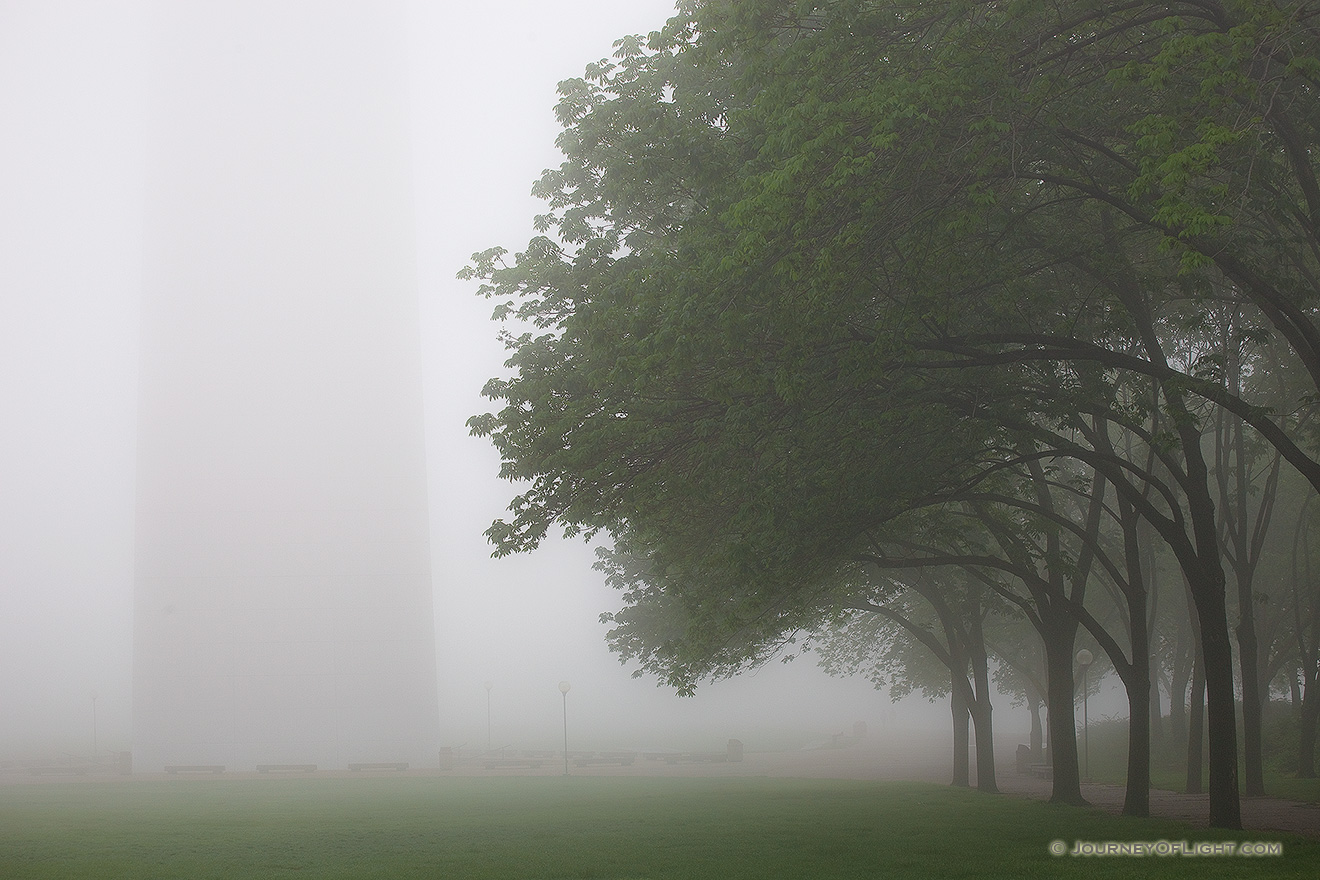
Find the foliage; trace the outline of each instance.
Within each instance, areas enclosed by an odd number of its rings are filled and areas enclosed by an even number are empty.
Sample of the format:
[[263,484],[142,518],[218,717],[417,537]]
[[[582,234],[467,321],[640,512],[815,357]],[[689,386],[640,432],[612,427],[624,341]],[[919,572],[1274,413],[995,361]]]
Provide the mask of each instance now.
[[[1231,666],[1217,520],[1201,433],[1218,409],[1245,421],[1315,488],[1320,480],[1308,419],[1320,381],[1320,331],[1315,322],[1320,264],[1318,49],[1314,2],[1039,3],[716,0],[686,4],[662,32],[618,42],[616,56],[561,87],[564,163],[541,178],[542,234],[508,265],[500,248],[477,255],[468,271],[504,318],[513,376],[486,385],[502,408],[470,422],[496,445],[521,492],[488,533],[500,554],[531,549],[556,525],[570,535],[605,531],[614,541],[602,564],[627,601],[610,636],[615,648],[678,687],[754,665],[855,603],[867,584],[859,559],[880,565],[898,549],[1023,579],[1032,602],[998,591],[1025,612],[1087,618],[1080,598],[1100,553],[1076,537],[1080,513],[1029,507],[1046,462],[1068,457],[1095,471],[1119,495],[1106,515],[1122,527],[1126,560],[1137,559],[1138,514],[1174,552],[1196,602],[1210,704],[1215,822],[1236,822]],[[1234,358],[1211,337],[1214,311],[1235,308],[1243,342],[1275,353],[1261,373],[1306,375],[1308,383],[1224,381]],[[923,540],[967,522],[959,503],[976,507],[1001,559],[957,562],[965,547]],[[1111,565],[1096,576],[1145,621],[1140,566]],[[1052,678],[1063,676],[1073,631],[1053,624]],[[1130,688],[1145,681],[1144,656],[1119,665]],[[1087,626],[1117,660],[1124,648],[1091,619]]]

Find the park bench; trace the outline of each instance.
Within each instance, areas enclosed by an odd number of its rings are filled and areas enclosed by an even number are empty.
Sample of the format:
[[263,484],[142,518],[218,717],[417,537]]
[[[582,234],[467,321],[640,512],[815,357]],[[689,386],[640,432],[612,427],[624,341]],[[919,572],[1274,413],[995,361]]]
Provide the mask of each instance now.
[[29,772],[33,775],[86,775],[91,765],[53,764],[48,765],[37,765],[29,768]]
[[257,764],[256,769],[259,773],[282,772],[295,772],[310,773],[317,770],[317,764]]
[[622,766],[632,766],[636,757],[636,753],[605,753],[598,756],[592,756],[577,758],[574,762],[575,766],[617,765]]
[[536,769],[541,767],[545,763],[545,759],[533,758],[499,758],[483,762],[486,769]]
[[673,765],[680,763],[716,763],[728,761],[728,753],[676,753],[663,755],[662,759],[668,764]]
[[1041,778],[1048,779],[1052,779],[1052,764],[1030,764],[1027,768],[1028,774]]
[[185,773],[200,773],[204,772],[216,774],[220,774],[224,773],[226,769],[224,765],[166,765],[164,768],[166,772],[170,774]]
[[407,762],[385,762],[381,763],[349,763],[348,770],[355,772],[365,770],[390,770],[403,771],[408,769],[409,765]]

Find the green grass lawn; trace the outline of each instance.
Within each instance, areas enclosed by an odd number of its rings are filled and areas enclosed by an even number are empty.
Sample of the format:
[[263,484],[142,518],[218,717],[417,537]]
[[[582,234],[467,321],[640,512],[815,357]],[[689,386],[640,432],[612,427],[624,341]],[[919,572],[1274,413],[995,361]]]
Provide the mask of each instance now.
[[[1112,817],[1090,809],[1070,808],[925,784],[753,778],[685,779],[644,778],[414,778],[133,781],[0,786],[0,877],[6,878],[406,878],[807,878],[879,877],[1014,878],[1047,877],[1314,877],[1320,874],[1320,843],[1278,834],[1200,831],[1176,823]],[[1284,852],[1280,857],[1054,857],[1047,852],[1050,841],[1157,841],[1280,841]]]

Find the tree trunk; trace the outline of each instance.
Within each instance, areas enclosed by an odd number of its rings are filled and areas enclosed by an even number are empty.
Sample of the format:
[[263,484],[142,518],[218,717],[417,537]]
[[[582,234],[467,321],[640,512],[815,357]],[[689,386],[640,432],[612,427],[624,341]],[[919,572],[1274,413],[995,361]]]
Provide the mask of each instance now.
[[1239,666],[1241,670],[1244,772],[1243,791],[1246,796],[1265,796],[1262,753],[1263,735],[1263,696],[1260,684],[1258,642],[1251,605],[1252,590],[1249,583],[1245,586],[1238,586],[1247,593],[1240,601],[1240,622],[1236,630],[1239,652]]
[[988,662],[984,649],[979,645],[972,645],[972,666],[977,698],[970,708],[975,729],[975,743],[977,762],[977,788],[984,792],[997,793],[992,717],[991,689],[989,679]]
[[1310,779],[1316,777],[1315,762],[1315,755],[1318,721],[1320,721],[1320,696],[1317,692],[1315,677],[1308,676],[1302,702],[1299,729],[1297,777]]
[[[1236,581],[1238,605],[1238,623],[1236,628],[1241,676],[1242,700],[1244,793],[1248,796],[1264,796],[1262,746],[1263,708],[1269,692],[1261,680],[1259,641],[1255,619],[1254,579],[1263,541],[1271,520],[1278,473],[1278,458],[1263,487],[1255,486],[1260,498],[1253,514],[1248,499],[1253,484],[1243,421],[1220,410],[1216,418],[1216,470],[1220,488],[1220,514],[1225,524],[1225,544]],[[1240,394],[1242,389],[1241,345],[1242,341],[1241,315],[1234,310],[1223,329],[1222,349],[1225,356],[1225,381],[1231,393]]]
[[1179,634],[1170,673],[1169,708],[1169,733],[1174,754],[1185,753],[1188,740],[1188,686],[1194,661],[1190,659],[1187,644],[1187,634],[1184,628]]
[[1147,683],[1149,694],[1149,720],[1150,740],[1152,751],[1163,749],[1166,737],[1166,732],[1162,709],[1162,702],[1157,678],[1152,664],[1148,660],[1147,667],[1149,673]]
[[1194,660],[1191,686],[1187,749],[1186,782],[1185,792],[1189,794],[1203,794],[1202,778],[1204,729],[1204,709],[1205,685],[1199,657]]
[[1150,763],[1150,733],[1149,702],[1147,694],[1140,692],[1150,687],[1148,678],[1141,677],[1133,682],[1133,690],[1129,692],[1130,709],[1126,787],[1122,814],[1133,816],[1149,817]]
[[970,717],[967,702],[955,682],[951,689],[951,705],[953,729],[953,774],[952,785],[959,787],[970,787],[969,745],[970,747],[969,724]]
[[[1204,455],[1201,419],[1186,406],[1183,391],[1174,383],[1161,383],[1160,390],[1180,441],[1184,470],[1177,480],[1183,491],[1187,521],[1176,536],[1167,519],[1150,523],[1162,530],[1179,560],[1199,619],[1209,741],[1209,825],[1240,830],[1241,818],[1238,779],[1237,735],[1232,653],[1226,609],[1226,580],[1221,559],[1218,518],[1210,486],[1210,471]],[[1133,283],[1123,301],[1137,322],[1144,345],[1156,360],[1165,360],[1148,305],[1141,297],[1139,284]],[[1184,532],[1188,523],[1192,534]]]
[[1177,394],[1165,389],[1166,398],[1182,417],[1175,420],[1181,440],[1186,471],[1182,480],[1187,514],[1192,528],[1194,556],[1183,551],[1180,561],[1194,604],[1199,627],[1207,715],[1209,823],[1212,827],[1241,829],[1241,822],[1235,689],[1232,646],[1226,608],[1226,579],[1222,563],[1215,506],[1209,490],[1209,473],[1201,448],[1201,432],[1196,420],[1182,405]]
[[1149,816],[1151,739],[1151,668],[1145,597],[1143,590],[1133,590],[1128,597],[1131,632],[1132,672],[1124,682],[1128,697],[1130,714],[1126,788],[1122,814],[1136,816]]
[[[1147,520],[1139,518],[1134,525],[1136,531],[1139,568],[1148,599],[1146,612],[1142,619],[1145,624],[1145,639],[1147,647],[1144,653],[1150,700],[1149,706],[1150,720],[1150,750],[1163,752],[1168,732],[1164,725],[1159,683],[1159,661],[1151,655],[1150,634],[1156,630],[1156,621],[1160,595],[1155,550],[1159,537]],[[1146,768],[1149,777],[1149,761]],[[1133,655],[1138,656],[1134,648]]]
[[1044,763],[1045,759],[1044,752],[1044,738],[1040,714],[1041,708],[1041,700],[1032,687],[1028,686],[1027,691],[1027,702],[1031,721],[1030,746],[1032,761],[1036,763]]
[[[1303,503],[1293,535],[1291,583],[1292,603],[1294,607],[1293,633],[1298,653],[1298,666],[1289,677],[1299,729],[1297,774],[1299,778],[1316,778],[1315,755],[1317,732],[1317,721],[1320,717],[1320,665],[1317,661],[1317,648],[1314,642],[1320,629],[1320,611],[1314,591],[1315,580],[1312,574],[1308,521],[1310,505],[1316,496],[1312,495]],[[1309,615],[1302,610],[1309,605]]]
[[1055,620],[1047,622],[1042,618],[1042,635],[1046,635],[1045,646],[1047,677],[1047,697],[1053,783],[1051,802],[1083,805],[1087,803],[1081,795],[1076,732],[1075,705],[1075,686],[1073,672],[1073,649],[1077,624],[1066,620]]
[[1197,595],[1197,611],[1200,618],[1207,713],[1206,727],[1208,736],[1210,813],[1209,824],[1213,827],[1241,829],[1240,795],[1238,773],[1236,707],[1231,642],[1229,637],[1222,579],[1216,583],[1211,577]]

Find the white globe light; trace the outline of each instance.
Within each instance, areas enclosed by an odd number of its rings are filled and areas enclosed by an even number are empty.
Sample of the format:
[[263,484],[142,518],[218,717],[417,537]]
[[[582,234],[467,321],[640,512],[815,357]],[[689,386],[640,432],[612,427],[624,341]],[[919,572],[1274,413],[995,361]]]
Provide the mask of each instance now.
[[566,694],[570,689],[570,683],[566,680],[560,681],[558,686],[561,693]]
[[1077,652],[1076,659],[1079,665],[1088,666],[1093,662],[1093,654],[1088,650],[1084,648]]

